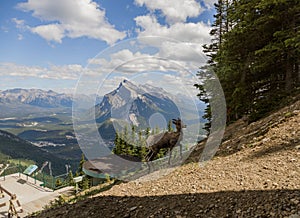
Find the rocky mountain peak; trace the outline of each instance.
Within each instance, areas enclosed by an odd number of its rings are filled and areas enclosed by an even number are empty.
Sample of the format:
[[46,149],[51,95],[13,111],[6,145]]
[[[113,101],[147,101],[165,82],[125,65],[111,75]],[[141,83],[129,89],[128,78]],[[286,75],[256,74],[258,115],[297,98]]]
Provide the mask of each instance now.
[[136,84],[127,80],[123,80],[116,89],[109,93],[105,95],[102,102],[96,106],[96,117],[98,122],[103,122],[111,118],[122,120],[126,120],[136,125],[148,125],[148,121],[151,115],[155,113],[160,113],[168,120],[178,116],[179,112],[177,107],[170,96],[173,96],[160,88],[149,85]]

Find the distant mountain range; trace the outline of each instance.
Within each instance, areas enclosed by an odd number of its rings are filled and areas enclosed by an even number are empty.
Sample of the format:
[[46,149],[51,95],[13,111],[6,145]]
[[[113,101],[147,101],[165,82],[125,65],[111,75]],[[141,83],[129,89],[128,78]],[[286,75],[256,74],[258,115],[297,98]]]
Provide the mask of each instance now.
[[24,104],[45,108],[67,107],[72,107],[72,95],[66,94],[60,94],[50,90],[51,91],[46,91],[38,89],[10,89],[12,90],[0,91],[0,103],[13,104]]
[[[185,95],[177,95],[175,96],[165,91],[164,89],[152,86],[148,84],[140,85],[135,84],[127,80],[123,80],[117,88],[103,97],[99,96],[84,95],[78,96],[81,102],[87,102],[88,106],[95,98],[96,100],[95,116],[98,123],[103,122],[110,118],[124,120],[128,121],[137,126],[141,125],[143,126],[148,125],[148,121],[151,115],[157,112],[161,114],[168,120],[178,117],[180,114],[179,107],[188,109],[195,106]],[[73,102],[73,96],[70,94],[58,93],[51,90],[47,91],[39,89],[24,89],[18,88],[2,91],[0,91],[0,110],[4,113],[0,117],[6,118],[5,117],[27,111],[34,113],[63,110],[70,112]],[[203,104],[199,104],[200,112],[203,108]]]
[[[71,94],[58,93],[51,90],[47,91],[39,89],[25,89],[18,88],[0,91],[0,112],[1,110],[0,118],[13,117],[17,116],[22,117],[32,114],[36,115],[39,114],[66,113],[71,114],[71,110],[73,102],[73,95]],[[102,101],[102,96],[88,95],[83,94],[76,97],[82,100],[82,102],[86,102],[86,104],[91,104],[96,98],[96,104]]]

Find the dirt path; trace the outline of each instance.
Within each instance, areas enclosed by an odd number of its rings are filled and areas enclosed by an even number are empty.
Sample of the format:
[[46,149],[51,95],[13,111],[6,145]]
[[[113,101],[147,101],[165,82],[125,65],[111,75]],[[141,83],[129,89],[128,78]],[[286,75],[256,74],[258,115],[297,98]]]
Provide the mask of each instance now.
[[193,162],[178,168],[168,175],[157,180],[151,181],[134,181],[118,185],[99,195],[73,205],[66,205],[56,209],[44,212],[37,217],[178,217],[288,217],[293,218],[300,217],[300,104],[300,100],[298,102],[273,114],[269,117],[247,126],[241,122],[229,127],[225,137],[225,141],[222,145],[218,156],[200,168],[198,163]]

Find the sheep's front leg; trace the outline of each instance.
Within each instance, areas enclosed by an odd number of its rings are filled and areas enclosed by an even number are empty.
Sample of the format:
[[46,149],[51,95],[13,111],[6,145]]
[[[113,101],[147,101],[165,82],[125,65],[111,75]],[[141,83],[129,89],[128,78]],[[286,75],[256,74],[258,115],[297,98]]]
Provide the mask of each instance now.
[[168,163],[170,166],[170,162],[172,154],[172,148],[169,148],[169,156]]
[[148,172],[149,173],[151,173],[151,166],[149,162],[147,160],[146,164],[147,162]]
[[180,150],[180,157],[182,161],[182,144],[181,143],[179,144]]

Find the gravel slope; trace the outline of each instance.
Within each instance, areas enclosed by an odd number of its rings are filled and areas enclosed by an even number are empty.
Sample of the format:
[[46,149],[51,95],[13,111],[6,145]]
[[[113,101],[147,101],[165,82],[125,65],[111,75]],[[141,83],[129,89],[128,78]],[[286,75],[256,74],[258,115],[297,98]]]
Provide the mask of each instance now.
[[288,217],[293,218],[300,217],[300,118],[300,100],[290,106],[286,107],[264,119],[248,125],[243,121],[239,121],[227,128],[223,143],[216,157],[201,167],[196,162],[202,146],[198,147],[190,159],[190,163],[180,167],[168,175],[157,180],[151,181],[134,181],[118,185],[98,195],[72,205],[65,205],[59,208],[42,212],[38,217],[178,217]]

